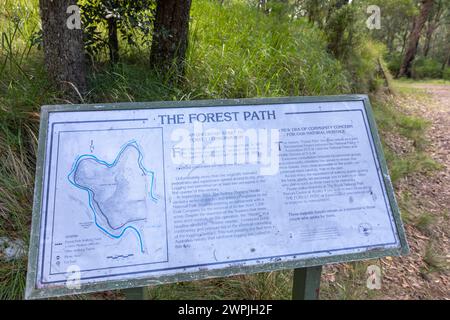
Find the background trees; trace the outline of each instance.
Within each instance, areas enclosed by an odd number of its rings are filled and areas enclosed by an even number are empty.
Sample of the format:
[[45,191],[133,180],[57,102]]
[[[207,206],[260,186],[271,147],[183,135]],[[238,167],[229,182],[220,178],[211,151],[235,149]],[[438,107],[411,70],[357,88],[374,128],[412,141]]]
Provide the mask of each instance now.
[[[68,28],[67,21],[71,17],[68,13],[68,7],[78,4],[77,0],[40,0],[40,8],[43,36],[43,43],[48,74],[63,92],[70,92],[70,87],[75,90],[82,99],[82,95],[87,89],[85,55],[85,48],[92,60],[101,59],[103,49],[107,48],[109,59],[113,64],[119,61],[120,40],[124,40],[127,45],[134,45],[151,44],[150,64],[157,69],[170,70],[173,65],[175,72],[174,76],[182,75],[184,70],[184,61],[188,40],[189,16],[191,0],[178,1],[174,0],[157,1],[149,0],[80,0],[83,27]],[[153,39],[149,41],[148,35],[153,35]]]
[[[386,47],[383,57],[394,75],[412,77],[445,77],[450,74],[448,70],[449,58],[450,0],[289,0],[247,0],[247,4],[259,11],[283,21],[303,20],[318,28],[326,39],[328,52],[343,63],[352,76],[365,78],[362,88],[375,80],[376,74],[363,75],[367,66],[380,63],[381,43]],[[64,0],[60,1],[40,0],[44,49],[48,73],[61,91],[82,94],[87,91],[85,52],[91,63],[109,61],[112,66],[120,62],[121,52],[129,57],[130,48],[137,48],[149,58],[149,66],[161,72],[167,78],[182,78],[186,68],[186,54],[188,47],[191,0],[138,0],[134,1],[120,0]],[[368,16],[365,8],[370,5],[377,5],[381,11],[381,29],[370,30],[364,25]],[[66,8],[77,3],[81,8],[82,30],[66,28],[66,21],[70,15]],[[218,1],[225,11],[228,4],[238,0]]]
[[82,13],[83,27],[86,48],[91,57],[95,59],[102,54],[105,48],[108,52],[109,60],[114,63],[118,62],[120,56],[119,51],[119,40],[123,40],[127,45],[134,46],[144,43],[150,44],[156,5],[156,0],[82,0],[80,3]]
[[414,20],[412,29],[409,36],[408,43],[398,75],[399,76],[406,76],[411,77],[412,61],[414,60],[417,50],[422,29],[425,23],[428,18],[432,8],[433,8],[434,0],[422,0],[419,14]]

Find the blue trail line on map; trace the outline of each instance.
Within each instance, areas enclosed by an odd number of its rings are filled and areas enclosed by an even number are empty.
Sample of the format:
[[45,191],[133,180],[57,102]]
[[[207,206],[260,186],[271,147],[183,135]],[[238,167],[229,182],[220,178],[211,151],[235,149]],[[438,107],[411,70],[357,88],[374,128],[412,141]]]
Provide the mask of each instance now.
[[[92,203],[94,196],[94,192],[90,188],[77,184],[74,178],[72,181],[71,177],[77,170],[80,163],[85,160],[90,159],[96,162],[109,168],[113,167],[118,163],[121,156],[125,150],[129,147],[135,148],[138,152],[138,164],[140,168],[144,174],[149,174],[151,178],[150,190],[149,195],[152,200],[156,202],[157,198],[153,194],[154,176],[154,172],[146,169],[142,163],[143,159],[143,155],[139,145],[135,140],[131,140],[124,145],[121,149],[113,162],[109,163],[103,160],[98,159],[96,156],[89,154],[84,154],[77,157],[74,163],[70,172],[67,177],[68,181],[74,186],[87,192],[89,197],[89,206],[94,214],[94,221],[97,227],[105,233],[110,236],[117,239],[121,238],[125,232],[129,229],[134,231],[137,235],[139,239],[141,252],[144,252],[142,238],[139,231],[135,227],[131,226],[125,227],[119,235],[115,235],[109,232],[104,228],[98,224],[97,219],[97,213]],[[109,220],[105,217],[107,221]],[[108,221],[108,225],[110,225]]]

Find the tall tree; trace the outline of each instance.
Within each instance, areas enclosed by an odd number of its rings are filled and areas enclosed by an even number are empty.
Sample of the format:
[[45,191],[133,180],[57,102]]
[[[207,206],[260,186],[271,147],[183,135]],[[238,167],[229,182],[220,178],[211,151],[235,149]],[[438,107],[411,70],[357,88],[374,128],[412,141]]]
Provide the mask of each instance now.
[[425,23],[434,4],[434,0],[421,0],[421,6],[419,15],[415,18],[412,29],[409,36],[407,48],[400,68],[397,77],[406,76],[411,78],[412,64],[416,54],[421,32]]
[[[87,90],[86,77],[86,72],[82,31],[78,19],[76,8],[72,12],[68,10],[70,6],[76,5],[77,0],[39,0],[42,24],[44,52],[46,68],[49,76],[52,79],[59,89],[75,99],[79,97],[78,93],[82,94]],[[72,22],[70,19],[76,19]]]
[[167,71],[173,67],[179,74],[184,72],[185,56],[188,44],[189,17],[191,4],[191,0],[158,0],[157,3],[153,37],[150,56],[150,62],[153,67]]
[[443,13],[444,11],[444,4],[442,0],[436,0],[436,3],[433,8],[430,12],[428,17],[425,36],[425,41],[423,49],[423,54],[426,58],[428,55],[429,51],[431,47],[431,43],[433,35],[433,34],[438,27]]
[[[346,46],[348,46],[347,40],[351,35],[351,30],[352,26],[355,21],[355,12],[351,6],[348,0],[335,0],[332,6],[329,7],[329,11],[327,19],[326,31],[328,39],[328,50],[333,53],[336,58],[342,58],[345,54]],[[346,37],[346,33],[348,34]]]
[[410,25],[414,18],[418,14],[417,1],[415,0],[365,0],[365,5],[378,5],[381,9],[381,22],[382,26],[379,30],[375,29],[371,30],[371,33],[374,38],[385,43],[390,54],[395,53],[400,47],[403,51],[408,34],[411,29]]

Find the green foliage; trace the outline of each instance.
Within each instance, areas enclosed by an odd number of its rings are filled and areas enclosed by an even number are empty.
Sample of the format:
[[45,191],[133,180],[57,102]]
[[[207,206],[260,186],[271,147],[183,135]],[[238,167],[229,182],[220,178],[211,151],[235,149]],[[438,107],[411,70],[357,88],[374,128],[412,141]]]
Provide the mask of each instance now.
[[391,73],[394,75],[398,74],[399,71],[401,66],[402,60],[402,56],[401,54],[397,52],[392,52],[394,53],[390,53],[385,56],[387,63],[387,65]]
[[437,61],[433,59],[420,57],[414,61],[412,72],[414,79],[433,78],[441,78],[442,76],[442,64]]
[[449,80],[450,82],[450,67],[445,67],[447,68],[444,68],[442,78],[445,80]]
[[422,151],[426,144],[425,135],[425,131],[429,126],[429,122],[421,118],[407,115],[394,105],[392,101],[382,102],[376,101],[374,104],[374,112],[378,127],[386,133],[389,132],[393,132],[399,134],[412,141],[414,146],[420,151]]
[[365,2],[358,2],[354,1],[350,3],[344,0],[335,0],[324,2],[320,2],[312,0],[306,0],[303,5],[308,20],[321,28],[326,36],[327,46],[328,50],[342,63],[345,69],[349,74],[348,78],[353,92],[362,92],[375,91],[385,82],[384,75],[381,71],[382,57],[384,50],[384,46],[370,38],[367,28],[365,24],[367,17],[365,14]]
[[375,42],[368,39],[363,40],[353,46],[345,63],[346,69],[350,72],[351,76],[350,78],[352,88],[356,92],[362,92],[375,91],[383,85],[385,80],[381,74],[382,62],[383,64],[382,58],[385,47],[380,43]]
[[377,5],[381,11],[381,29],[374,29],[370,31],[372,37],[376,40],[383,42],[386,46],[390,54],[396,52],[397,48],[403,45],[404,37],[409,30],[413,19],[419,12],[416,0],[363,0],[363,9],[369,5]]
[[430,173],[434,171],[442,169],[442,166],[431,158],[426,154],[422,152],[409,154],[404,156],[399,156],[395,154],[387,148],[385,148],[385,153],[388,164],[391,179],[394,185],[402,178],[414,173]]
[[344,68],[326,52],[326,43],[323,34],[316,28],[307,23],[302,19],[292,21],[280,20],[276,16],[264,14],[243,3],[236,3],[221,6],[215,1],[194,1],[191,11],[191,25],[188,54],[187,85],[193,92],[192,97],[203,98],[249,97],[264,96],[331,94],[341,93],[350,91]]
[[0,300],[6,300],[23,299],[23,294],[25,290],[25,282],[27,269],[27,265],[24,259],[14,261],[10,262],[2,262],[0,259]]
[[415,222],[415,224],[418,228],[420,230],[426,234],[430,234],[431,229],[435,223],[436,217],[432,214],[426,212],[422,212],[417,218]]
[[82,14],[83,26],[83,31],[85,39],[85,45],[88,51],[93,57],[98,59],[98,57],[105,48],[111,50],[108,37],[111,37],[106,30],[113,28],[109,22],[114,22],[114,27],[119,31],[123,41],[130,46],[149,45],[153,22],[154,13],[156,6],[155,0],[135,0],[131,1],[125,0],[80,0],[80,6]]
[[143,101],[166,100],[176,100],[183,99],[183,92],[178,88],[172,85],[167,82],[147,66],[143,66],[139,60],[135,62],[120,63],[93,73],[89,78],[89,83],[91,90],[88,96],[86,97],[87,101],[117,102],[118,101]]
[[19,0],[15,1],[7,0],[0,0],[0,75],[4,74],[17,73],[25,74],[23,67],[24,62],[28,59],[32,48],[36,43],[36,35],[39,29],[39,24],[40,20],[37,6],[35,4],[36,0]]
[[[344,4],[339,7],[332,7],[328,9],[330,13],[326,22],[326,26],[325,28],[328,40],[328,48],[334,55],[336,57],[340,59],[345,59],[349,57],[355,44],[360,44],[358,29],[360,29],[361,20],[358,13],[360,8],[353,4]],[[339,2],[345,2],[344,0]]]

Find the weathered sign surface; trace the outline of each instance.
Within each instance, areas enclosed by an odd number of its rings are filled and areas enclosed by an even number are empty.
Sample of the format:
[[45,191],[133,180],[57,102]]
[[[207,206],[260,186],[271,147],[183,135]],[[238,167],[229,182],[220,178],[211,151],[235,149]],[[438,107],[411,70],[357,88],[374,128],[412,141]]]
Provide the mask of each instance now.
[[353,96],[116,104],[95,105],[45,106],[42,110],[39,151],[26,298],[35,298],[254,272],[316,265],[406,253],[408,249],[367,96]]

